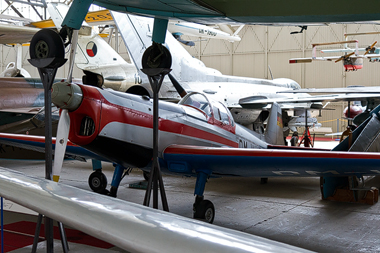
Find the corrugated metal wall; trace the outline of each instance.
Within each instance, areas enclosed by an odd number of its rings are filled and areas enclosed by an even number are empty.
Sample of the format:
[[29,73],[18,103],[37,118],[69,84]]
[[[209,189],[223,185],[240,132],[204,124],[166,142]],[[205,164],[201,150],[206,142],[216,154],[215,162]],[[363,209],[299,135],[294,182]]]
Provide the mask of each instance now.
[[[193,56],[203,61],[209,67],[215,68],[224,74],[240,76],[263,78],[272,78],[268,67],[269,65],[274,78],[284,77],[294,79],[304,88],[343,87],[353,85],[376,86],[380,77],[380,63],[370,63],[365,60],[363,69],[355,72],[344,72],[342,63],[326,62],[317,62],[305,64],[289,64],[289,59],[297,57],[311,57],[312,43],[339,41],[344,40],[344,33],[375,31],[380,31],[380,27],[373,25],[365,25],[351,24],[349,25],[310,26],[301,34],[290,35],[290,32],[299,31],[299,27],[288,27],[246,26],[238,33],[243,40],[233,43],[222,40],[197,40],[195,47],[185,47]],[[324,111],[318,120],[326,127],[331,127],[333,132],[344,130],[346,125],[341,121],[342,113],[347,103],[336,103],[327,107],[336,109],[332,111]],[[3,71],[6,65],[11,61],[16,61],[16,48],[1,45],[0,52],[0,70]],[[29,56],[28,47],[23,47],[23,66],[34,77],[38,76],[37,70],[28,63]],[[354,38],[359,40],[359,47],[365,47],[380,39],[380,35],[367,35]],[[128,55],[122,40],[119,38],[119,52],[127,60]],[[57,72],[57,77],[65,77],[68,68],[66,65]],[[74,77],[80,78],[83,74],[80,70],[74,69]],[[327,48],[337,48],[337,45],[320,47],[318,49]],[[184,36],[184,39],[198,39]],[[116,45],[113,39],[110,44]],[[339,127],[336,126],[339,120]]]

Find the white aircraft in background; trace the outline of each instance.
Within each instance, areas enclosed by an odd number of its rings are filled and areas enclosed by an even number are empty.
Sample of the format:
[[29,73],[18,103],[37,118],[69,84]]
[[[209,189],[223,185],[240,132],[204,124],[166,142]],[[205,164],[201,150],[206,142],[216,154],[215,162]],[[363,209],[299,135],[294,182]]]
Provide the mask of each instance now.
[[195,41],[187,41],[182,39],[180,36],[185,35],[197,37],[208,38],[223,39],[232,42],[237,42],[242,39],[237,35],[243,27],[245,25],[241,25],[231,36],[229,33],[207,26],[193,23],[179,21],[175,22],[168,22],[168,30],[177,40],[185,45],[190,46],[195,46]]

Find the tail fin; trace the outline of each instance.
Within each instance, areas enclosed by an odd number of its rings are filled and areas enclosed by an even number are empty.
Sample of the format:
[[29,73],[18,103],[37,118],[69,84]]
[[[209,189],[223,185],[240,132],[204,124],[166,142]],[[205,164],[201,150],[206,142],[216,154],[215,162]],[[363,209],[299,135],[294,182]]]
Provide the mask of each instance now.
[[[105,40],[100,37],[98,33],[84,22],[83,26],[79,33],[77,53],[75,57],[75,62],[78,68],[82,69],[86,74],[88,81],[98,81],[98,75],[100,75],[103,83],[112,82],[124,82],[124,85],[136,84],[140,80],[137,74],[135,66],[126,62]],[[54,3],[48,3],[48,11],[55,25],[58,29],[61,28],[62,21],[68,10],[68,6],[64,4]]]
[[265,133],[265,141],[268,143],[275,145],[284,145],[283,125],[282,116],[282,111],[280,107],[277,103],[273,103],[271,109],[268,119],[266,128]]
[[[142,68],[141,60],[144,52],[152,43],[153,18],[140,17],[111,11],[111,14],[124,41],[130,55],[138,71]],[[204,63],[192,57],[172,35],[170,32],[166,32],[166,38],[165,45],[169,50],[172,56],[172,69],[171,74],[179,81],[205,81],[212,75],[222,75],[219,71],[206,67]],[[139,72],[140,76],[147,82],[146,76]]]
[[379,105],[369,113],[369,117],[359,126],[352,132],[351,146],[349,142],[349,138],[346,138],[339,144],[332,151],[345,151],[380,152],[380,148],[378,144],[378,140],[380,137],[380,119],[379,121],[380,113],[379,115],[380,109],[380,105]]

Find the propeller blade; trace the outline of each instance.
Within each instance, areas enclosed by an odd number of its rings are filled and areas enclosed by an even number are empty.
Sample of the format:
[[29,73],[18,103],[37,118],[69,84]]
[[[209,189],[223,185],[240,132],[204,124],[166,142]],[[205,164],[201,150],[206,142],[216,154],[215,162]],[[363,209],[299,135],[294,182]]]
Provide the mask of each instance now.
[[176,90],[181,97],[182,98],[187,95],[187,93],[184,89],[174,77],[169,73],[168,76]]
[[78,85],[65,82],[59,82],[52,85],[52,101],[55,105],[61,109],[61,113],[58,124],[56,141],[55,148],[55,154],[53,166],[53,181],[58,182],[60,175],[62,167],[63,159],[64,159],[70,126],[70,118],[67,110],[73,111],[77,109],[82,102],[83,94],[81,89]]
[[367,48],[366,52],[363,54],[365,55],[369,53],[376,44],[377,42],[376,40],[371,46]]
[[66,148],[67,144],[69,131],[70,127],[70,118],[68,114],[68,110],[66,109],[62,109],[58,124],[57,134],[55,148],[54,161],[52,171],[53,177],[53,181],[58,182],[59,180]]
[[336,63],[344,59],[346,59],[353,55],[354,54],[356,53],[354,52],[351,53],[346,55],[341,56],[337,61],[336,59],[335,63]]

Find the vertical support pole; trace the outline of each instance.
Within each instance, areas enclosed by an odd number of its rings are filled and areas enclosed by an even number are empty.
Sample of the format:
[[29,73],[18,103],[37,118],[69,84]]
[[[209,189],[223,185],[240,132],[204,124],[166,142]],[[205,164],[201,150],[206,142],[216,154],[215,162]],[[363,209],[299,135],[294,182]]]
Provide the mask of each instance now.
[[115,27],[115,50],[118,54],[119,52],[119,32],[117,27]]
[[61,240],[63,251],[65,253],[69,252],[69,246],[68,244],[66,235],[63,224],[60,222],[58,222],[59,232],[60,232]]
[[166,33],[168,24],[168,20],[166,19],[154,18],[153,32],[152,37],[152,41],[158,43],[162,44],[165,43]]
[[336,132],[339,132],[339,118],[337,118],[337,128]]
[[[57,71],[57,68],[48,68],[42,69],[38,68],[44,87],[45,111],[45,179],[52,180],[52,117],[51,94],[51,89],[53,81]],[[54,242],[53,221],[51,218],[45,217],[45,230],[46,248],[47,252],[54,252]]]
[[4,253],[4,229],[3,214],[3,199],[1,196],[1,253]]
[[34,238],[33,245],[31,253],[35,253],[37,249],[38,239],[39,241],[40,230],[43,216],[44,215],[40,214],[39,213],[37,222],[36,227],[35,234]]
[[158,97],[158,93],[160,89],[165,76],[170,72],[170,69],[141,69],[147,75],[153,91],[153,152],[152,167],[143,204],[149,207],[151,192],[153,188],[153,208],[158,209],[158,185],[160,188],[160,192],[163,210],[169,211],[167,200],[159,164],[158,155],[158,148],[159,126],[159,114]]

